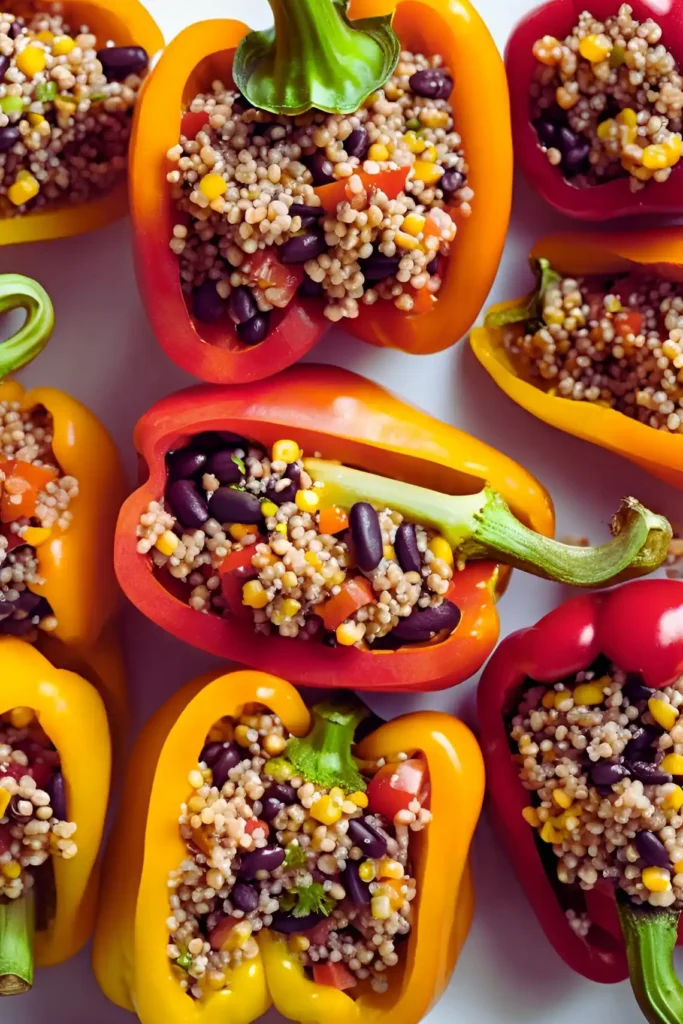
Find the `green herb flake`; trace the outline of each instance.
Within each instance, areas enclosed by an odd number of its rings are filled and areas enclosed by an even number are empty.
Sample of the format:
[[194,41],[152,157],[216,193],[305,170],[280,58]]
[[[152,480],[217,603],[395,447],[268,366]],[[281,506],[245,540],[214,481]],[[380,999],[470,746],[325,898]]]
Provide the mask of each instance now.
[[231,455],[231,461],[235,464],[242,474],[246,474],[246,466],[244,460],[236,455]]
[[290,910],[295,918],[302,918],[317,913],[327,917],[335,909],[336,901],[326,893],[322,884],[313,882],[310,886],[303,886],[297,885],[287,891],[292,900],[291,906],[283,906],[283,899],[280,897],[280,904],[283,909]]
[[55,81],[40,82],[36,87],[36,98],[41,102],[46,102],[53,101],[57,95],[57,85]]
[[306,855],[302,847],[295,841],[291,841],[286,847],[286,855],[284,863],[284,867],[303,867],[306,863]]

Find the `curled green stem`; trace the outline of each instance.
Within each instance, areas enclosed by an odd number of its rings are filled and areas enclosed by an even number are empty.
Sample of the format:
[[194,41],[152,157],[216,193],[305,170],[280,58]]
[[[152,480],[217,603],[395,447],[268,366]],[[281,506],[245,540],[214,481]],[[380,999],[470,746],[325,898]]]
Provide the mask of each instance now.
[[12,274],[1,274],[0,279],[0,314],[23,307],[27,314],[25,324],[11,337],[0,345],[0,379],[18,370],[33,360],[45,347],[52,333],[54,326],[54,310],[47,292],[35,281],[22,275]]
[[683,1019],[683,986],[675,973],[673,955],[677,940],[680,910],[633,905],[625,894],[619,892],[617,898],[620,922],[625,941],[631,984],[640,1008],[649,1024],[680,1024]]
[[0,996],[6,996],[24,994],[31,989],[33,982],[33,940],[35,924],[35,908],[33,890],[28,890],[20,898],[0,904]]

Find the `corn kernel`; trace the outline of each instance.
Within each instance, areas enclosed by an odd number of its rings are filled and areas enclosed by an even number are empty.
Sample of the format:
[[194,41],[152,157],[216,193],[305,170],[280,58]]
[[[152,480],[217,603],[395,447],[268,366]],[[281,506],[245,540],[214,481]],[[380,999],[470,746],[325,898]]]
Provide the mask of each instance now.
[[600,680],[598,682],[581,684],[574,689],[573,693],[574,705],[586,706],[597,705],[604,701],[603,687]]
[[367,795],[363,791],[358,791],[351,794],[347,798],[356,806],[362,808],[367,808],[369,801]]
[[637,127],[637,114],[635,110],[627,107],[621,110],[616,119],[619,122],[629,127]]
[[373,918],[377,920],[386,920],[391,916],[392,910],[390,898],[385,895],[377,895],[372,897],[371,902],[371,913]]
[[270,501],[264,501],[261,505],[261,511],[264,517],[276,516],[279,507]]
[[659,767],[661,771],[666,772],[674,776],[683,775],[683,756],[676,753],[670,753],[664,757]]
[[663,807],[677,811],[683,806],[683,787],[676,785],[673,790],[666,795],[663,802]]
[[642,160],[643,167],[650,170],[656,170],[666,168],[674,165],[679,161],[681,154],[681,138],[675,135],[665,143],[648,145],[643,149]]
[[338,643],[344,646],[352,646],[358,642],[360,638],[357,625],[349,620],[336,627],[335,635]]
[[36,34],[35,39],[37,41],[49,44],[55,39],[54,33],[48,30],[44,30]]
[[397,861],[385,856],[379,862],[377,868],[377,876],[381,879],[393,879],[398,880],[403,878],[405,874],[403,866]]
[[437,110],[429,108],[420,110],[419,119],[422,125],[430,129],[446,128],[449,120],[449,114],[444,110]]
[[304,557],[307,562],[316,569],[321,569],[323,564],[316,552],[308,551]]
[[413,212],[405,217],[401,226],[403,231],[411,235],[418,236],[423,232],[426,222],[426,218]]
[[420,242],[418,239],[411,235],[401,231],[397,231],[394,240],[396,245],[403,249],[410,250],[417,250],[421,248]]
[[173,531],[168,530],[158,537],[155,543],[155,547],[159,550],[161,554],[168,556],[172,555],[179,543],[179,539]]
[[8,790],[4,788],[0,788],[0,817],[3,817],[11,799],[11,795]]
[[310,941],[305,935],[293,935],[289,941],[289,947],[292,952],[298,953],[307,951],[310,947]]
[[21,865],[15,861],[11,861],[2,865],[2,874],[8,879],[17,879],[21,874]]
[[25,728],[31,724],[34,720],[35,716],[33,709],[29,707],[17,707],[12,709],[9,715],[11,723],[15,728],[20,729]]
[[428,545],[429,549],[436,559],[440,559],[452,568],[454,564],[454,555],[451,547],[445,539],[441,536],[436,536],[430,540]]
[[239,541],[249,534],[254,534],[258,532],[257,526],[253,524],[234,524],[229,528],[229,532],[232,538]]
[[565,789],[557,788],[553,790],[552,796],[555,803],[560,807],[567,810],[572,804],[572,798]]
[[396,554],[393,545],[389,544],[385,544],[383,547],[383,557],[387,560],[396,560]]
[[298,578],[296,573],[291,570],[287,570],[281,578],[281,582],[283,590],[290,590],[294,588],[298,585]]
[[529,825],[535,828],[540,827],[540,820],[536,808],[527,805],[522,811],[522,816]]
[[244,747],[248,747],[251,742],[248,736],[249,731],[249,727],[243,724],[239,724],[235,730],[235,740],[238,745]]
[[287,617],[282,609],[283,608],[275,608],[270,616],[270,620],[271,624],[278,627],[286,621]]
[[602,140],[609,140],[616,137],[617,127],[617,123],[614,119],[610,118],[598,124],[596,131],[598,137]]
[[616,313],[621,311],[623,307],[621,302],[617,296],[611,295],[606,297],[604,303],[606,311],[610,313]]
[[542,704],[546,709],[555,708],[555,703],[556,691],[552,690],[548,690],[544,695],[542,699]]
[[244,584],[242,591],[242,602],[245,606],[255,608],[264,608],[269,602],[268,595],[263,586],[259,580],[251,580]]
[[242,920],[232,928],[226,940],[222,946],[222,950],[233,951],[243,947],[252,934],[252,925],[250,921],[246,920]]
[[674,863],[674,873],[679,874],[683,873],[683,859]]
[[287,744],[285,739],[279,733],[270,733],[263,739],[262,744],[264,749],[270,756],[275,757],[283,753]]
[[278,523],[275,528],[275,532],[285,535],[287,535],[287,523]]
[[333,825],[341,819],[343,811],[340,804],[331,798],[330,795],[326,795],[313,803],[310,809],[310,816],[325,825]]
[[563,86],[559,86],[556,90],[555,97],[557,103],[563,110],[568,110],[574,107],[577,103],[579,98],[578,91],[570,92]]
[[540,832],[540,836],[543,841],[555,845],[561,843],[563,839],[563,834],[560,830],[556,829],[552,822],[548,819],[543,825]]
[[408,131],[403,135],[403,139],[407,147],[412,153],[417,154],[422,153],[426,147],[427,144],[423,138],[417,135],[415,131]]
[[32,78],[37,74],[45,70],[47,59],[47,54],[43,48],[33,45],[28,45],[16,55],[16,66],[26,77]]
[[37,127],[46,120],[42,114],[35,112],[29,112],[28,117],[29,124],[33,127]]
[[668,869],[652,866],[648,866],[642,872],[642,881],[644,886],[651,892],[662,892],[667,891],[671,888],[670,873]]
[[76,43],[74,39],[67,35],[55,37],[52,43],[52,53],[56,56],[63,56],[68,54],[76,47]]
[[298,490],[295,497],[295,502],[298,509],[305,512],[313,512],[319,506],[319,497],[317,493],[311,489],[305,490]]
[[601,33],[599,34],[591,34],[583,38],[579,44],[579,52],[582,57],[592,63],[599,63],[608,57],[612,48],[612,44],[609,38],[605,34]]
[[219,174],[209,173],[202,178],[199,183],[199,190],[210,202],[224,195],[227,190],[227,181]]
[[655,722],[668,732],[671,729],[677,720],[679,713],[672,705],[667,703],[656,697],[653,697],[648,700],[648,708]]
[[28,527],[23,531],[22,536],[26,543],[35,548],[46,542],[52,534],[51,528],[41,527]]
[[339,787],[333,787],[329,792],[330,798],[336,803],[340,805],[345,801],[346,797],[344,791]]
[[369,147],[367,158],[372,161],[380,162],[389,160],[389,150],[382,144],[375,143]]
[[369,883],[375,880],[376,876],[376,872],[375,863],[371,860],[366,860],[359,866],[358,873],[362,881]]
[[434,185],[439,181],[444,172],[444,168],[437,164],[419,159],[413,165],[414,177],[427,185]]
[[286,439],[275,442],[272,448],[272,461],[282,461],[287,464],[291,464],[297,462],[301,458],[302,454],[300,447],[295,441]]
[[301,610],[301,603],[293,598],[287,598],[282,603],[281,607],[286,617],[292,618]]
[[16,206],[21,206],[37,196],[40,190],[40,185],[36,178],[28,171],[20,171],[17,176],[15,181],[8,190],[8,199]]

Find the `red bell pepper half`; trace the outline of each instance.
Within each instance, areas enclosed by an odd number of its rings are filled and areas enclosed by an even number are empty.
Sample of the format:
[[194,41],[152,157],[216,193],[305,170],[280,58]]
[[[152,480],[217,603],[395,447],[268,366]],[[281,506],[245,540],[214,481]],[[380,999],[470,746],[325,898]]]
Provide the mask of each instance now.
[[[683,673],[683,582],[672,580],[642,580],[605,592],[579,596],[558,607],[532,627],[512,634],[500,644],[485,670],[477,693],[480,734],[488,778],[496,781],[488,791],[493,820],[506,853],[550,943],[570,967],[592,981],[615,984],[629,976],[642,1009],[651,1024],[675,1024],[683,1019],[683,988],[673,972],[672,953],[677,934],[679,912],[671,908],[637,907],[626,901],[617,908],[612,889],[582,891],[562,884],[547,873],[535,834],[521,814],[530,804],[530,793],[522,786],[508,736],[508,722],[528,681],[551,685],[589,667],[602,654],[625,672],[640,673],[648,687],[657,689],[670,684]],[[585,939],[573,932],[565,913],[568,908],[586,911],[592,923]]]
[[[533,10],[518,22],[507,44],[505,57],[511,100],[512,127],[515,156],[525,177],[535,192],[562,213],[582,220],[599,221],[639,213],[676,213],[683,210],[683,163],[676,165],[666,183],[652,183],[635,193],[631,191],[629,177],[618,178],[597,186],[580,188],[564,177],[560,168],[551,165],[542,149],[530,115],[530,88],[539,64],[532,51],[534,43],[547,34],[561,40],[570,34],[582,11],[588,9],[595,18],[602,20],[617,14],[620,0],[592,0],[587,4],[581,0],[551,0]],[[634,19],[641,21],[651,18],[663,29],[661,43],[673,54],[679,66],[683,68],[683,0],[671,0],[671,4],[649,4],[641,0],[629,0]]]

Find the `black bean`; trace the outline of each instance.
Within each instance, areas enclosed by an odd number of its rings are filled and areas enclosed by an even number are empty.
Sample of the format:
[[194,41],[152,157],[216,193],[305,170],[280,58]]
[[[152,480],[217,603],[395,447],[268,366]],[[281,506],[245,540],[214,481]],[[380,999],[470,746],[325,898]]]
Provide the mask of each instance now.
[[4,153],[11,149],[22,137],[19,128],[12,125],[7,125],[7,126],[0,128],[0,153]]
[[582,145],[582,140],[579,135],[566,125],[562,125],[557,128],[557,146],[563,154],[568,153],[580,145]]
[[637,831],[634,841],[634,844],[640,856],[648,865],[657,866],[664,868],[671,868],[671,861],[669,855],[664,845],[658,837],[651,832],[647,831]]
[[257,909],[259,902],[259,893],[255,887],[243,882],[237,882],[231,890],[229,897],[233,907],[246,913],[252,912]]
[[19,18],[15,18],[10,26],[9,33],[10,38],[15,39],[22,34],[25,30],[25,25],[23,19]]
[[373,859],[380,858],[385,855],[387,848],[387,842],[380,832],[364,818],[355,818],[350,820],[347,833],[353,844],[361,849],[364,856]]
[[588,156],[590,152],[590,143],[586,142],[581,142],[575,147],[567,151],[563,156],[561,165],[564,172],[569,175],[573,175],[578,174],[587,169],[588,165]]
[[204,467],[207,461],[207,454],[189,447],[169,452],[166,457],[166,463],[169,475],[173,479],[188,479],[197,475]]
[[29,615],[34,614],[43,600],[40,596],[27,589],[20,592],[18,597],[10,603],[13,608],[20,611],[25,612]]
[[271,478],[266,485],[266,497],[275,504],[279,506],[286,503],[294,501],[298,487],[290,480],[286,486],[279,490],[276,490],[277,482]]
[[243,323],[236,325],[236,333],[241,342],[246,345],[256,345],[266,339],[270,329],[270,315],[268,311],[260,312],[249,320]]
[[397,528],[394,544],[395,551],[399,565],[404,572],[421,572],[421,557],[418,549],[415,526],[411,523],[404,522]]
[[368,885],[361,880],[357,863],[350,860],[342,873],[342,883],[346,892],[347,897],[351,899],[355,905],[362,906],[369,905],[371,901],[370,891]]
[[361,127],[352,131],[351,133],[343,143],[344,149],[349,157],[355,157],[362,161],[365,159],[370,146],[370,142],[368,133],[366,129]]
[[654,693],[654,690],[644,685],[639,675],[630,675],[627,679],[622,691],[632,705],[642,702],[647,702]]
[[642,761],[634,761],[626,763],[632,777],[640,781],[645,785],[662,785],[673,781],[672,775],[659,770],[656,765]]
[[209,458],[206,471],[214,475],[221,484],[239,484],[243,479],[243,473],[239,466],[234,460],[234,451],[229,449],[222,451],[216,452]]
[[282,865],[285,859],[286,853],[284,849],[278,846],[269,846],[255,850],[243,856],[237,873],[239,878],[249,880],[254,879],[258,871],[272,872]]
[[226,307],[226,301],[219,295],[215,281],[207,280],[193,292],[193,304],[192,308],[193,316],[199,321],[205,323],[215,323],[224,315]]
[[313,178],[313,185],[318,186],[330,183],[334,181],[334,166],[322,150],[318,150],[307,160],[307,164]]
[[0,78],[3,78],[10,66],[10,60],[7,56],[0,54]]
[[209,514],[221,523],[257,524],[262,520],[261,503],[258,497],[250,492],[238,490],[234,487],[222,486],[210,496],[209,507]]
[[356,561],[362,572],[370,572],[378,566],[383,556],[383,545],[382,532],[377,512],[368,502],[357,502],[352,507],[349,514],[349,522],[355,550]]
[[423,97],[435,99],[447,99],[451,94],[453,87],[453,80],[445,70],[437,68],[431,68],[418,71],[409,78],[409,86],[413,93]]
[[200,529],[209,517],[207,502],[200,493],[195,483],[189,480],[180,479],[170,482],[166,489],[166,499],[174,515],[183,526],[193,529]]
[[28,803],[32,810],[27,814],[22,813],[19,807],[20,802],[24,802],[24,798],[16,795],[11,798],[7,811],[10,817],[16,821],[17,823],[24,824],[31,820],[33,816],[32,806],[29,800]]
[[212,766],[212,785],[221,790],[229,778],[229,772],[241,762],[243,755],[239,748],[236,744],[229,742]]
[[278,910],[273,914],[270,929],[281,934],[289,935],[305,932],[313,928],[324,919],[324,915],[318,913],[314,913],[298,918],[282,910]]
[[448,169],[442,176],[439,181],[438,186],[448,197],[466,185],[466,177],[462,172],[455,169]]
[[372,254],[369,258],[359,261],[362,272],[366,281],[377,281],[385,279],[395,274],[399,268],[400,260],[400,256],[388,257],[378,252]]
[[324,293],[323,284],[315,281],[311,278],[307,274],[298,289],[297,294],[304,298],[321,298]]
[[661,732],[651,727],[643,727],[636,729],[624,750],[624,758],[629,761],[653,761],[656,754],[655,744]]
[[0,622],[14,616],[15,607],[13,603],[5,599],[0,602]]
[[297,801],[297,792],[292,786],[286,783],[277,783],[268,787],[265,796],[277,799],[287,806],[294,805]]
[[558,129],[556,124],[544,118],[538,118],[534,123],[539,140],[544,147],[548,148],[552,148],[556,146],[557,140],[557,133]]
[[629,770],[625,765],[612,761],[603,761],[605,760],[590,764],[590,776],[591,780],[594,785],[608,787],[624,778],[629,777]]
[[327,632],[324,637],[322,641],[325,646],[332,648],[336,648],[338,646],[338,642],[335,633]]
[[61,821],[68,821],[66,796],[65,781],[62,773],[57,770],[51,777],[47,785],[46,790],[50,798],[50,805],[52,809],[54,817]]
[[226,748],[225,744],[221,742],[212,742],[205,745],[200,754],[199,761],[205,763],[207,767],[212,768],[218,760]]
[[325,213],[323,206],[311,206],[300,203],[292,203],[289,208],[289,213],[291,217],[299,216],[302,217],[322,217]]
[[440,606],[423,609],[414,609],[408,617],[400,619],[399,624],[391,631],[394,636],[409,642],[423,642],[430,639],[432,634],[446,630],[453,631],[459,623],[461,616],[459,608],[450,601],[444,600]]
[[35,628],[30,617],[19,619],[10,617],[0,620],[0,634],[18,637],[25,636],[30,633]]
[[262,808],[260,818],[264,821],[269,823],[283,810],[285,805],[275,797],[264,796],[262,800]]
[[435,275],[439,273],[440,269],[438,256],[436,256],[427,264],[426,271],[431,275]]
[[283,476],[288,479],[298,488],[300,484],[301,468],[297,463],[289,463]]
[[317,231],[310,231],[304,234],[293,236],[280,247],[279,252],[280,261],[284,264],[299,264],[322,255],[328,248],[323,234]]
[[[217,431],[211,435],[216,437],[221,445],[228,445],[233,448],[239,448],[246,452],[251,447],[251,443],[241,435],[230,431]],[[260,449],[263,453],[264,449],[259,445]]]
[[258,307],[251,291],[247,286],[242,285],[232,290],[228,302],[228,313],[235,324],[239,324],[244,323],[259,314]]
[[105,47],[97,52],[97,58],[102,65],[103,72],[109,81],[122,81],[132,74],[138,74],[147,68],[149,61],[149,57],[145,49],[139,46],[120,46],[118,47]]

